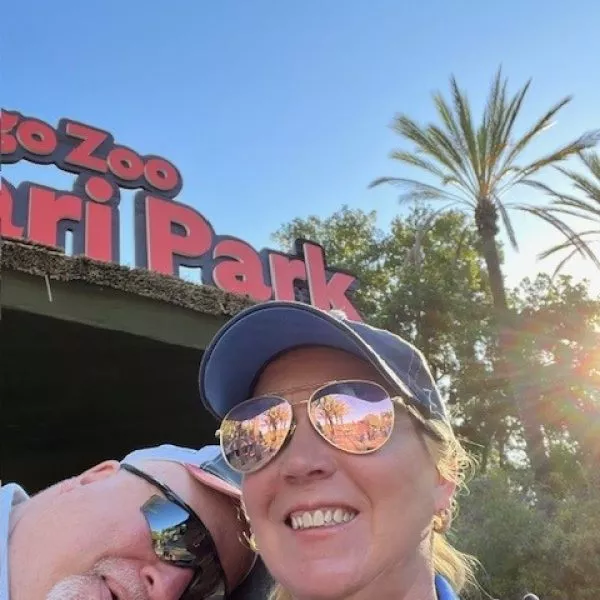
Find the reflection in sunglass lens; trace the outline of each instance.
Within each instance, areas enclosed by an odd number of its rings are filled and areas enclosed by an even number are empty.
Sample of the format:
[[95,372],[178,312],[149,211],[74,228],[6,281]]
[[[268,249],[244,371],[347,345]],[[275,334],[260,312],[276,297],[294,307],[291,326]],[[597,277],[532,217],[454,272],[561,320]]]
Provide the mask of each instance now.
[[226,593],[225,583],[218,558],[213,550],[209,532],[202,524],[191,517],[184,509],[168,499],[154,495],[142,506],[142,512],[150,528],[154,552],[162,560],[177,566],[194,569],[195,573],[190,585],[180,600],[203,600],[224,598]]
[[220,431],[222,449],[226,459],[233,468],[243,472],[251,472],[260,468],[266,464],[277,454],[284,444],[291,427],[293,418],[292,406],[282,398],[265,396],[244,402],[232,409],[221,424]]
[[394,408],[392,400],[383,388],[372,382],[349,381],[329,385],[319,391],[311,400],[308,407],[310,420],[322,437],[336,448],[350,453],[361,454],[372,452],[382,447],[390,437],[394,424]]
[[197,559],[194,553],[188,548],[190,532],[190,517],[186,511],[174,503],[157,495],[150,498],[142,507],[142,511],[151,530],[152,544],[156,555],[163,560],[184,567],[192,567]]

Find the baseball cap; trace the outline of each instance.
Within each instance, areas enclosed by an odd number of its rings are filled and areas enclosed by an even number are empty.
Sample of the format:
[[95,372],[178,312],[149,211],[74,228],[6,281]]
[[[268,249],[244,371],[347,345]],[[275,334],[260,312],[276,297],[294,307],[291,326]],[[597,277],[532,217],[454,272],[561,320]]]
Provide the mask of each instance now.
[[[146,461],[163,461],[179,463],[187,468],[198,481],[213,489],[237,500],[241,500],[241,475],[230,468],[223,458],[219,446],[213,445],[205,446],[199,449],[194,449],[167,444],[133,451],[120,461],[134,466]],[[253,560],[248,572],[244,576],[230,595],[232,600],[239,598],[247,600],[251,597],[265,597],[273,581],[258,555],[254,554]]]
[[164,461],[178,463],[189,468],[197,480],[215,490],[235,499],[239,499],[241,495],[241,476],[230,468],[222,457],[219,446],[213,445],[205,446],[199,449],[194,449],[167,444],[155,447],[136,450],[127,455],[121,462],[135,466],[141,462],[148,461]]
[[406,340],[388,331],[376,328],[364,323],[349,320],[342,315],[330,312],[299,302],[270,301],[249,308],[239,313],[218,331],[203,355],[199,372],[200,395],[205,406],[220,421],[232,407],[249,398],[258,377],[266,365],[284,352],[304,346],[324,346],[347,352],[369,362],[387,382],[392,393],[399,395],[425,419],[437,419],[449,423],[445,406],[423,354]]

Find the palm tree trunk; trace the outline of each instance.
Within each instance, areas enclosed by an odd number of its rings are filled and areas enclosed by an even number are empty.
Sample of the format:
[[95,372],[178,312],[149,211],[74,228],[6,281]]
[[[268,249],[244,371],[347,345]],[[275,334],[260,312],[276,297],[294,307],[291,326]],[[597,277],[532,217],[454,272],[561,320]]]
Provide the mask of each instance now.
[[511,398],[516,408],[523,427],[523,433],[527,448],[527,452],[536,480],[540,483],[545,482],[549,471],[549,463],[545,448],[545,439],[536,414],[537,395],[536,386],[527,381],[527,374],[518,368],[520,361],[516,341],[518,330],[508,306],[498,247],[496,241],[498,217],[496,207],[485,199],[476,210],[476,221],[481,243],[481,248],[488,272],[489,282],[496,314],[500,352],[500,359],[497,366],[500,376],[506,380]]

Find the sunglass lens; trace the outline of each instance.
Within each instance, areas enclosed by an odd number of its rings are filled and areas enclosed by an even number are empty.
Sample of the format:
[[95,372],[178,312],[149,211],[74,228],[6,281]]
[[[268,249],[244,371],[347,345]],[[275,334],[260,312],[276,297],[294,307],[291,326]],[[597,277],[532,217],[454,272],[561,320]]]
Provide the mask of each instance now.
[[292,425],[293,414],[291,405],[282,398],[272,397],[262,397],[249,400],[238,405],[231,410],[223,421],[220,428],[222,450],[226,460],[234,469],[244,473],[252,472],[265,466],[279,451],[283,446]]
[[157,495],[150,498],[142,507],[142,512],[150,528],[154,552],[159,559],[177,566],[194,569],[194,578],[180,600],[203,600],[224,598],[226,590],[222,570],[214,549],[210,534],[203,524],[192,518],[183,508],[163,497]]
[[324,439],[340,450],[356,454],[365,454],[381,448],[390,437],[394,424],[394,405],[389,395],[380,385],[370,382],[351,381],[332,384],[322,389],[310,402],[309,413],[312,424]]
[[153,546],[155,553],[161,560],[185,567],[193,567],[197,561],[197,557],[193,552],[193,547],[190,543],[191,523],[190,515],[181,507],[161,496],[152,496],[142,507],[142,512],[150,528]]

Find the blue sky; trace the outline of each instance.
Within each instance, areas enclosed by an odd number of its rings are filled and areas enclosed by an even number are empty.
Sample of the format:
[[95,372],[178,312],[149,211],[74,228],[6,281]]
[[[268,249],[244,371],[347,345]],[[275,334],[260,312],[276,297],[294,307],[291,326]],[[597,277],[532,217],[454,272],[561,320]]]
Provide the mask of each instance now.
[[[589,0],[567,3],[554,0],[508,1],[490,4],[467,0],[408,2],[393,0],[307,0],[301,2],[266,0],[176,0],[165,3],[102,1],[36,0],[3,5],[0,62],[0,105],[56,124],[61,117],[69,117],[113,132],[118,142],[144,153],[157,153],[174,162],[183,173],[184,187],[178,199],[199,209],[220,233],[238,236],[258,247],[271,246],[270,234],[295,216],[328,215],[344,204],[378,211],[383,228],[399,210],[393,188],[367,189],[368,182],[381,175],[411,175],[387,157],[400,141],[388,127],[394,114],[402,111],[423,122],[433,117],[431,91],[447,88],[448,76],[454,72],[476,106],[483,100],[495,70],[501,62],[515,89],[533,76],[533,85],[522,115],[523,127],[564,95],[576,96],[552,129],[532,148],[541,153],[600,124],[600,87],[597,74],[597,25],[600,20],[600,2]],[[536,263],[535,255],[553,239],[552,232],[519,214],[515,215],[522,253],[508,255],[506,271],[509,285],[542,269],[552,269],[553,262]],[[22,164],[4,167],[3,174],[14,184],[27,179],[58,187],[70,187],[73,177],[56,169]],[[123,261],[131,262],[132,206],[129,194],[122,195]],[[589,275],[600,291],[600,279],[585,262],[570,268],[577,277]],[[522,190],[518,200],[533,200],[531,192]]]

